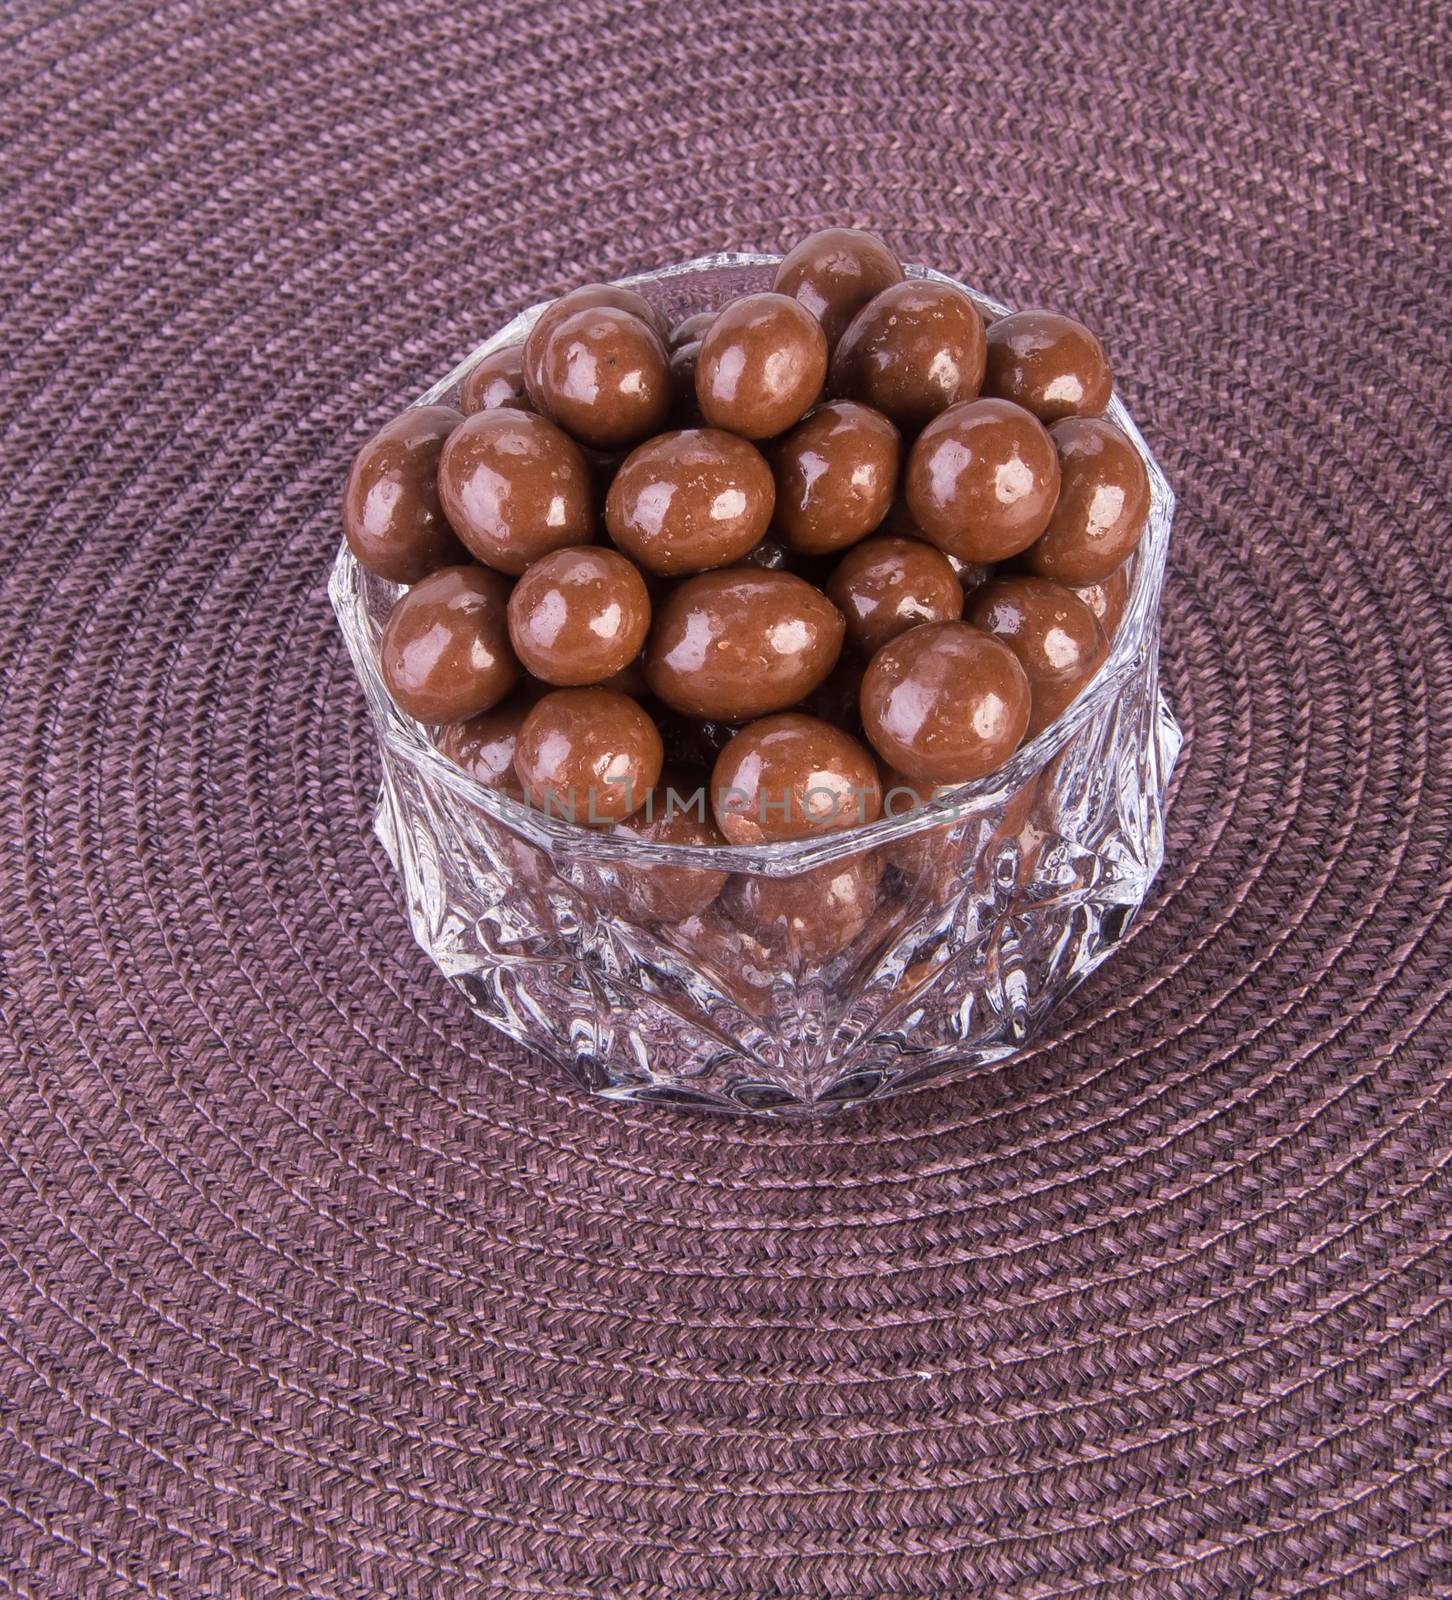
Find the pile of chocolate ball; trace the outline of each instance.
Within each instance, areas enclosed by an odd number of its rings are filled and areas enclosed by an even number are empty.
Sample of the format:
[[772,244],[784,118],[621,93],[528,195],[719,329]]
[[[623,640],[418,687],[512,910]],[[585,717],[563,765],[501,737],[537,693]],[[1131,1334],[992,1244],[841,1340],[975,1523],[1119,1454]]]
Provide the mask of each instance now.
[[[416,406],[388,424],[357,453],[343,500],[345,538],[364,568],[406,586],[381,637],[381,676],[402,711],[437,730],[439,747],[479,782],[555,816],[669,843],[754,845],[868,824],[888,810],[991,773],[1066,708],[1101,666],[1127,598],[1127,569],[1150,509],[1147,470],[1129,437],[1103,418],[1113,380],[1099,340],[1077,320],[1035,309],[991,320],[955,285],[905,274],[895,254],[873,234],[833,227],[806,238],[781,261],[772,287],[666,326],[642,295],[606,284],[577,289],[550,304],[522,344],[491,351],[466,376],[456,406]],[[660,803],[665,792],[708,797],[705,806]]]

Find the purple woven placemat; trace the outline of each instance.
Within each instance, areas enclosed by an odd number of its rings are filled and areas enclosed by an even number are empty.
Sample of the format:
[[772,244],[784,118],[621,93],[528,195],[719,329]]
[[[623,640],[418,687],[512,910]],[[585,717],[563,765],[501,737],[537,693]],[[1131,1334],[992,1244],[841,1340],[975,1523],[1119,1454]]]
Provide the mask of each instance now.
[[[1452,1584],[1448,1150],[1452,640],[1448,587],[1448,25],[1435,2],[1288,8],[1224,0],[1019,8],[574,1],[565,5],[257,4],[11,5],[0,14],[0,300],[4,333],[0,489],[0,1591],[30,1597],[846,1600],[1440,1594]],[[341,472],[357,440],[521,304],[553,289],[718,247],[776,247],[825,219],[856,221],[1006,299],[1070,308],[1104,331],[1128,402],[1181,494],[1167,610],[1167,685],[1189,735],[1157,897],[1131,941],[1063,1013],[1059,1040],[970,1083],[815,1127],[767,1127],[596,1104],[482,1030],[414,948],[367,821],[376,777],[363,710],[324,598]]]

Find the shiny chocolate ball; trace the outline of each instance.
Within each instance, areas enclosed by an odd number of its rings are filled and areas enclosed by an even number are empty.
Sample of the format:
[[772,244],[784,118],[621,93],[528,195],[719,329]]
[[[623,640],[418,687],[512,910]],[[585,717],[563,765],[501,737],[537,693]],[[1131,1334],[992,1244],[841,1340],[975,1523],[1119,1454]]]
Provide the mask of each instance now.
[[873,853],[867,852],[787,878],[771,878],[742,874],[731,879],[722,895],[722,909],[768,951],[795,967],[814,965],[831,959],[847,948],[866,928],[877,904],[882,865]]
[[1060,491],[1060,467],[1053,440],[1040,422],[1024,409],[1004,400],[986,399],[956,405],[929,423],[912,446],[906,471],[905,496],[909,512],[926,537],[941,550],[971,562],[994,563],[1026,549],[1047,529]]
[[1114,425],[1099,418],[1070,418],[1054,424],[1050,432],[1060,465],[1061,485],[1054,510],[1041,537],[1026,551],[1025,562],[1034,573],[1066,583],[1089,583],[1108,576],[1133,553],[1143,534],[1150,506],[1150,483],[1144,461],[1128,436]]
[[438,476],[440,499],[448,519],[469,551],[485,564],[509,575],[520,575],[530,563],[553,550],[591,542],[596,528],[590,470],[578,445],[548,419],[530,412],[506,407],[475,413],[449,435],[440,459]]
[[1107,640],[1112,640],[1124,615],[1130,590],[1131,563],[1126,562],[1117,567],[1107,577],[1082,585],[1067,585],[1089,608],[1098,621]]
[[501,407],[511,407],[528,410],[533,409],[525,386],[523,374],[523,345],[512,344],[492,351],[481,357],[459,386],[459,408],[466,414]]
[[637,292],[610,284],[591,284],[568,292],[546,306],[534,323],[524,341],[522,362],[527,392],[536,406],[540,406],[541,360],[550,336],[559,324],[578,311],[599,306],[609,306],[637,317],[664,339],[667,331],[664,321],[649,302]]
[[835,346],[858,311],[881,291],[903,280],[903,269],[896,255],[880,238],[862,229],[830,227],[811,234],[790,250],[779,265],[773,284],[774,291],[796,298],[821,324],[830,349]]
[[697,400],[707,423],[754,440],[779,436],[801,418],[820,397],[827,370],[827,342],[817,319],[793,298],[770,292],[743,296],[721,310],[703,335],[696,371]]
[[[727,842],[711,817],[706,773],[678,768],[667,768],[641,808],[617,825],[646,843],[678,846],[721,847]],[[649,866],[625,865],[619,868],[621,911],[638,921],[677,924],[704,911],[717,897],[728,878],[728,872],[708,867],[663,864]]]
[[587,546],[555,551],[532,564],[516,584],[509,598],[508,626],[515,654],[528,672],[548,683],[561,686],[579,686],[602,683],[629,668],[642,649],[649,628],[651,608],[646,586],[637,568],[617,552],[601,547]]
[[847,550],[827,584],[827,593],[846,619],[847,643],[858,651],[870,655],[893,637],[923,623],[955,620],[962,614],[964,593],[952,565],[942,553],[920,540],[878,535]]
[[659,779],[663,761],[662,741],[653,721],[640,704],[612,690],[596,687],[558,689],[544,696],[530,709],[518,733],[514,768],[530,805],[550,816],[588,826],[605,826],[620,822],[642,806]]
[[514,769],[514,757],[519,729],[536,700],[534,696],[518,690],[493,708],[464,721],[447,726],[439,740],[440,751],[483,787],[500,791],[514,798],[523,798],[523,792]]
[[363,445],[352,463],[342,502],[342,525],[349,548],[362,567],[392,582],[412,584],[438,568],[467,560],[467,554],[449,524],[440,501],[437,478],[442,447],[463,420],[461,412],[446,406],[412,407],[388,423]]
[[1110,401],[1113,377],[1101,343],[1085,325],[1069,317],[1043,310],[1025,310],[999,318],[988,330],[986,368],[983,393],[1018,403],[1047,424],[1070,416],[1100,415]]
[[383,629],[380,644],[380,665],[383,681],[395,703],[409,715],[425,723],[457,723],[488,710],[505,697],[519,679],[519,667],[509,642],[506,613],[510,584],[497,573],[474,565],[458,565],[438,570],[418,582],[396,602]]
[[788,572],[734,567],[724,571],[703,573],[681,582],[658,606],[645,654],[645,674],[655,696],[673,710],[698,717],[728,722],[744,722],[794,705],[825,679],[837,662],[843,644],[844,624],[840,611],[816,588]]
[[997,770],[1019,746],[1028,727],[1031,705],[1029,680],[1014,653],[1003,643],[962,620],[922,625],[883,645],[869,664],[862,686],[862,715],[865,732],[881,759],[914,782],[943,785],[967,782]]
[[833,395],[854,399],[879,410],[905,431],[914,432],[953,404],[978,395],[984,371],[985,332],[981,313],[962,291],[938,281],[913,279],[886,288],[858,312],[837,345],[832,358],[829,389]]
[[743,557],[764,536],[772,515],[775,491],[771,470],[761,452],[746,440],[713,427],[664,433],[644,443],[630,454],[617,472],[607,497],[605,517],[610,537],[621,550],[652,573],[666,575],[694,573],[726,565]]
[[613,450],[632,446],[664,425],[673,399],[667,353],[659,334],[639,318],[612,306],[595,306],[578,310],[557,323],[538,354],[537,406],[579,441],[597,449]]
[[880,814],[881,788],[877,764],[870,751],[841,729],[812,716],[790,711],[752,721],[727,744],[716,761],[711,778],[712,803],[719,828],[732,844],[753,846],[776,841],[809,838],[870,823]]
[[830,401],[815,408],[773,448],[773,469],[776,486],[774,526],[795,550],[814,555],[847,548],[873,531],[886,514],[895,493],[901,460],[901,442],[897,429],[880,413],[853,401]]
[[1032,706],[1026,736],[1030,738],[1056,720],[1088,683],[1107,657],[1107,641],[1093,613],[1071,590],[1049,580],[1030,576],[1008,576],[991,579],[970,598],[964,619],[1003,642],[1014,652],[1029,681]]
[[702,311],[688,316],[673,326],[668,337],[668,348],[672,353],[685,346],[699,343],[704,334],[716,317],[716,311]]

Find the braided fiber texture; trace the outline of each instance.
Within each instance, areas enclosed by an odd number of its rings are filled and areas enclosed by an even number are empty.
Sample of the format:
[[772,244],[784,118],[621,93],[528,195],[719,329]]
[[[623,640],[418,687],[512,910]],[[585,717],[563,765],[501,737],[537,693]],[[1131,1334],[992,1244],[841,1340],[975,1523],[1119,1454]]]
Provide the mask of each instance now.
[[[11,3],[0,14],[0,409],[0,1591],[24,1597],[640,1600],[1429,1596],[1452,1591],[1452,1251],[1449,1247],[1452,679],[1446,414],[1451,48],[1436,0],[1324,7],[1216,0],[1033,6],[569,0],[565,4]],[[1166,687],[1187,732],[1162,878],[1136,932],[1027,1058],[956,1086],[812,1126],[776,1127],[595,1103],[481,1028],[414,947],[369,820],[377,772],[364,712],[324,596],[341,477],[356,442],[524,303],[574,283],[721,248],[778,248],[821,221],[852,221],[1010,301],[1068,308],[1104,331],[1129,405],[1180,494],[1166,610]]]

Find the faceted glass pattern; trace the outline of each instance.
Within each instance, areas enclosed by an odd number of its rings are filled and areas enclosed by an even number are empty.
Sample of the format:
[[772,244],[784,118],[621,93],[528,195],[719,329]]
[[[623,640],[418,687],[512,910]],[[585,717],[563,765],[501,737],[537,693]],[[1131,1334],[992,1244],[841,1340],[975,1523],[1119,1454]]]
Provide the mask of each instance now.
[[[383,786],[373,826],[397,868],[415,938],[484,1020],[604,1095],[781,1115],[821,1113],[997,1062],[1021,1049],[1057,1000],[1113,952],[1163,860],[1163,799],[1182,736],[1158,688],[1159,605],[1174,503],[1167,483],[1117,398],[1107,413],[1142,449],[1153,489],[1149,523],[1135,563],[1127,608],[1104,669],[1069,711],[995,774],[917,810],[851,833],[753,849],[649,845],[630,835],[571,826],[481,789],[437,751],[427,730],[393,706],[377,670],[380,631],[399,588],[362,571],[344,545],[335,560],[329,591],[379,737]],[[626,280],[674,319],[770,284],[776,257],[716,256]],[[524,337],[537,307],[502,329],[418,402],[445,401],[480,355]],[[710,903],[679,922],[648,917],[662,881],[677,901]],[[1005,309],[968,289],[987,312]]]

